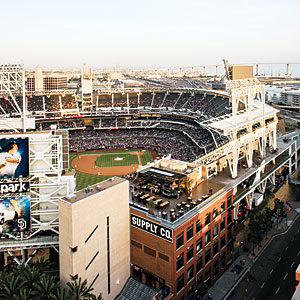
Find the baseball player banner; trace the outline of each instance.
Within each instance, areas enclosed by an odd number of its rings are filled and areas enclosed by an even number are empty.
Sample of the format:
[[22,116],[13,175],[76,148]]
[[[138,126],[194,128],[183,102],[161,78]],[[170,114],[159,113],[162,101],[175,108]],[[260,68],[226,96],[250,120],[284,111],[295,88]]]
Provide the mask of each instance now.
[[25,231],[30,229],[30,196],[15,196],[13,197],[6,197],[0,199],[0,234],[3,233],[20,232]]
[[5,177],[10,178],[17,178],[20,176],[25,177],[29,177],[29,143],[28,138],[12,138],[10,139],[4,138],[0,140],[0,179]]

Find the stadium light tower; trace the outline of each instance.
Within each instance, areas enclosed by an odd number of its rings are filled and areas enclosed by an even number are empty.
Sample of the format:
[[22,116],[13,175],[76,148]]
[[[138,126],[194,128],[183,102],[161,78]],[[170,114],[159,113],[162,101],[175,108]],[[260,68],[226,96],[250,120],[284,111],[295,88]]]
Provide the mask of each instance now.
[[[10,103],[13,108],[18,115],[22,116],[22,128],[25,133],[26,129],[26,115],[25,92],[25,74],[24,69],[22,64],[0,64],[0,95],[4,96]],[[21,109],[16,99],[16,95],[22,95],[22,100],[23,108]],[[1,109],[4,114],[8,113],[1,105]],[[8,95],[11,99],[11,100],[7,97]]]

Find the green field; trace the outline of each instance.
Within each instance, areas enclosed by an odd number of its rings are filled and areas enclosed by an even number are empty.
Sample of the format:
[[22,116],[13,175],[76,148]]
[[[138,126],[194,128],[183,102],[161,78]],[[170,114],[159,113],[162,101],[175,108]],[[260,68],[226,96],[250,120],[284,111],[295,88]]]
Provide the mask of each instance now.
[[[96,165],[101,167],[124,166],[134,164],[139,164],[137,155],[128,154],[128,152],[135,151],[137,150],[100,150],[96,151],[91,151],[76,153],[70,153],[69,159],[70,161],[70,166],[72,170],[71,163],[73,159],[80,155],[100,153],[105,155],[98,157],[96,161]],[[76,189],[80,190],[86,187],[107,179],[113,176],[108,175],[96,175],[85,173],[76,170]],[[140,154],[142,165],[146,165],[149,162],[153,161],[152,155],[149,151],[145,150],[140,150]],[[124,160],[113,160],[117,157],[122,157]],[[118,174],[114,174],[117,176]]]
[[[139,164],[138,157],[137,155],[133,154],[104,154],[99,157],[97,157],[96,162],[96,166],[103,167],[123,166],[126,166],[134,164]],[[120,158],[123,160],[118,160],[118,158]]]

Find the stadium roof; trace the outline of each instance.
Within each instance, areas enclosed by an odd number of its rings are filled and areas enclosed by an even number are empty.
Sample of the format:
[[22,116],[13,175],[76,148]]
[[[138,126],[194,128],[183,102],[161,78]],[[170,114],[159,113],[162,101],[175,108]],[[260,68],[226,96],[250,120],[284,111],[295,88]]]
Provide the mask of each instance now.
[[223,116],[223,117],[215,119],[213,119],[208,123],[204,124],[214,129],[225,132],[229,132],[232,130],[248,124],[249,122],[253,122],[258,121],[263,118],[271,116],[277,113],[279,111],[274,108],[270,106],[266,105],[265,106],[265,113],[263,114],[261,113],[259,108],[254,108],[252,111],[252,118],[250,121],[247,117],[247,114],[245,113],[238,114],[236,117],[236,123],[234,123],[234,118],[232,114]]

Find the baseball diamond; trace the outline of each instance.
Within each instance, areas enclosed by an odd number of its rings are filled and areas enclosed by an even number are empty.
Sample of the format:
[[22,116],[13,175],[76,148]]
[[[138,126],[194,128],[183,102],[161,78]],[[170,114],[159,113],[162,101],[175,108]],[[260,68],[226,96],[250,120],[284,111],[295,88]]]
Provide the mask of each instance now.
[[153,161],[155,154],[148,150],[140,149],[127,149],[121,150],[98,150],[82,152],[72,153],[70,155],[70,159],[71,167],[76,170],[76,188],[79,190],[88,186],[104,180],[112,176],[125,175],[135,172],[140,165],[144,165]]

